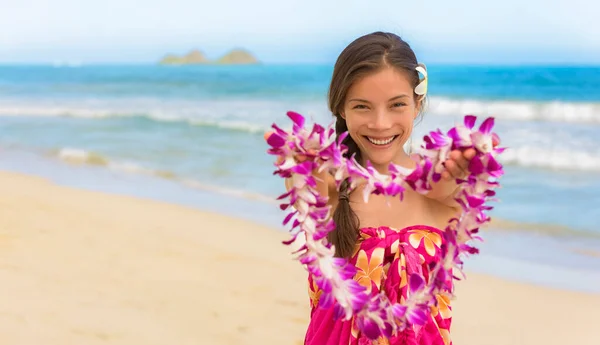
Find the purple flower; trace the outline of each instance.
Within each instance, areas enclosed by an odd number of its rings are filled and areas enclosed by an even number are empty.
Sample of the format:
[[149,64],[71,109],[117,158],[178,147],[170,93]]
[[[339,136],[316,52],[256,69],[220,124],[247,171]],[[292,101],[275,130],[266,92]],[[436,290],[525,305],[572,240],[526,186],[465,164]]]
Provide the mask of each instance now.
[[395,318],[396,317],[398,319],[403,319],[405,316],[407,309],[407,307],[408,306],[397,303],[392,306],[392,312]]
[[[314,278],[317,285],[322,291],[319,304],[323,307],[334,306],[334,317],[348,319],[356,314],[358,327],[370,340],[381,336],[388,337],[409,325],[422,325],[428,320],[429,306],[437,304],[436,296],[440,293],[451,293],[453,279],[460,279],[451,272],[462,273],[463,256],[476,254],[480,251],[467,241],[482,240],[477,234],[481,226],[491,218],[485,213],[493,208],[487,204],[495,195],[494,189],[499,186],[498,180],[504,173],[502,165],[496,159],[506,149],[498,147],[501,139],[493,131],[494,118],[485,119],[479,128],[475,129],[477,118],[471,115],[465,116],[463,124],[450,129],[446,134],[437,129],[424,137],[424,144],[415,156],[416,168],[411,170],[393,164],[389,165],[389,175],[381,174],[367,161],[366,167],[360,166],[353,157],[345,158],[347,148],[342,143],[348,132],[336,137],[333,126],[325,128],[315,123],[310,131],[306,130],[304,116],[291,111],[286,114],[293,122],[291,134],[272,124],[274,130],[266,140],[269,147],[266,153],[280,157],[280,161],[274,173],[284,178],[291,178],[293,188],[276,199],[282,201],[280,208],[288,212],[283,221],[283,225],[291,225],[291,238],[282,242],[286,245],[293,245],[299,238],[307,241],[294,249],[293,254]],[[427,282],[420,274],[412,274],[409,278],[409,297],[404,304],[391,304],[385,295],[380,294],[371,298],[366,289],[355,281],[356,268],[344,259],[334,257],[333,247],[327,240],[327,234],[336,227],[330,216],[328,200],[316,191],[317,182],[312,175],[313,170],[327,171],[333,174],[338,187],[343,178],[348,177],[352,188],[365,181],[364,196],[365,202],[372,193],[403,198],[404,183],[419,193],[425,193],[431,189],[431,182],[438,182],[451,149],[476,148],[476,154],[469,166],[470,176],[458,182],[462,191],[455,197],[463,211],[461,216],[450,220],[444,233],[440,259],[430,266],[431,277]],[[299,164],[295,158],[298,154],[304,156],[305,160]]]
[[427,321],[429,315],[427,306],[420,305],[408,310],[406,314],[407,319],[410,324],[418,325],[420,326],[424,325]]
[[474,127],[476,120],[476,116],[470,115],[466,115],[464,119],[464,126],[470,130]]
[[364,317],[363,318],[359,318],[357,324],[358,328],[363,332],[366,337],[373,340],[378,338],[381,335],[382,331],[377,324],[372,320],[368,318]]
[[294,125],[298,127],[298,128],[302,128],[304,125],[305,120],[303,116],[297,113],[292,111],[288,111],[287,114],[287,115],[293,121]]

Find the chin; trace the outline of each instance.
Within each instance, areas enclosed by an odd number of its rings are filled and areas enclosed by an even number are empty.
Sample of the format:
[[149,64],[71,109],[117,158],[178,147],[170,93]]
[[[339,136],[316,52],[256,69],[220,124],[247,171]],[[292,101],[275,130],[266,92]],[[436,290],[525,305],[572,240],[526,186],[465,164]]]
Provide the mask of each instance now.
[[383,167],[388,168],[389,164],[395,161],[395,158],[399,156],[400,152],[395,152],[375,153],[375,154],[368,152],[364,158],[365,164],[369,160],[370,164],[376,167]]

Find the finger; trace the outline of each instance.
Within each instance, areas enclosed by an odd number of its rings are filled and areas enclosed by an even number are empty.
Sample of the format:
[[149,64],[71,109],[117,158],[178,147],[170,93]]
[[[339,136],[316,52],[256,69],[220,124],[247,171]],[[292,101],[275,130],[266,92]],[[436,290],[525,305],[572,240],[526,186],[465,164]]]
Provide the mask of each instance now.
[[265,131],[264,137],[265,141],[267,141],[269,137],[273,134],[273,131],[267,131],[266,133]]
[[296,161],[301,162],[303,162],[312,157],[316,156],[317,152],[315,149],[308,149],[306,153],[307,154],[298,154],[296,157]]
[[450,152],[449,159],[453,160],[457,160],[461,158],[462,156],[462,152],[459,150],[454,150]]
[[469,161],[474,158],[476,154],[476,150],[472,148],[469,148],[463,152],[463,157],[468,161]]
[[453,178],[450,173],[446,170],[444,170],[441,174],[441,178],[444,180],[449,180],[453,179]]
[[463,157],[456,161],[457,165],[461,170],[466,171],[468,170],[469,162],[469,160],[468,160]]
[[459,160],[458,164],[459,164],[462,170],[464,170],[465,174],[468,174],[470,170],[469,171],[469,167],[471,160],[475,157],[476,153],[476,149],[471,148],[464,151],[462,156],[463,156],[461,160]]
[[469,163],[469,162],[464,156],[463,152],[462,152],[458,150],[455,150],[451,152],[449,161],[453,161],[459,168],[466,171],[468,167]]
[[450,160],[446,162],[446,171],[454,178],[462,178],[466,175],[466,171],[456,162],[452,160]]
[[500,143],[500,138],[495,134],[493,134],[492,137],[492,145],[494,148],[498,146]]

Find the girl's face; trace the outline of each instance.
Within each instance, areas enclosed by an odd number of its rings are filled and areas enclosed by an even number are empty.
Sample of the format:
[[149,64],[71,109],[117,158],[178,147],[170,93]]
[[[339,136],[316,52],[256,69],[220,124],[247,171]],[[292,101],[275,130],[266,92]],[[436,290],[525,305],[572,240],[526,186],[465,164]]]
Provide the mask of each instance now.
[[390,162],[401,164],[408,161],[408,157],[403,147],[412,134],[414,121],[418,114],[420,106],[413,97],[414,91],[408,79],[394,68],[386,67],[355,82],[348,91],[342,116],[346,121],[349,134],[357,144],[362,154],[363,163],[369,160],[374,167],[381,171],[386,171]]

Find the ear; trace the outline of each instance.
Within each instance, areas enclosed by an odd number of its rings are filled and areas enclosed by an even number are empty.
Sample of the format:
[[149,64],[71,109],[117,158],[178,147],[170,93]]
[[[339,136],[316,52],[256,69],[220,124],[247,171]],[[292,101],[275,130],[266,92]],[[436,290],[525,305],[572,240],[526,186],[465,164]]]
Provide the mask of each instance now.
[[343,112],[340,112],[340,117],[345,120],[346,120],[345,112],[341,111]]
[[416,105],[416,111],[414,117],[415,120],[421,112],[423,105],[424,98],[425,96],[423,95],[419,95],[416,100],[417,104]]

